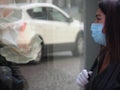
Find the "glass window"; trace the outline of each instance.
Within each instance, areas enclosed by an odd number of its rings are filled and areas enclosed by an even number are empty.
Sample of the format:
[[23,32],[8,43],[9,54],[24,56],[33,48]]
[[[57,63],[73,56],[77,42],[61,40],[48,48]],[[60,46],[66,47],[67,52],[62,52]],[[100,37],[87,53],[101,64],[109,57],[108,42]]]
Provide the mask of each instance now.
[[27,10],[28,14],[34,19],[41,19],[48,20],[57,21],[61,21],[66,22],[67,21],[67,17],[65,17],[62,13],[55,9],[47,7],[39,7],[35,8]]
[[[18,38],[10,38],[8,37],[4,39],[8,40],[15,40],[17,44],[16,44],[18,48],[17,49],[15,45],[13,41],[13,46],[4,44],[4,42],[0,44],[0,50],[1,54],[6,61],[17,63],[19,64],[17,64],[20,68],[21,73],[24,78],[25,78],[27,82],[25,86],[24,90],[80,90],[80,87],[75,83],[76,78],[80,71],[84,68],[85,64],[84,55],[84,31],[84,9],[82,5],[85,5],[81,2],[86,1],[84,0],[12,0],[16,2],[12,6],[16,6],[17,10],[14,10],[6,17],[10,19],[3,20],[5,19],[0,17],[0,25],[4,27],[3,28],[4,30],[0,29],[0,37],[3,36],[5,37],[10,34],[11,37],[17,36]],[[6,20],[15,20],[10,18],[16,18],[16,20],[24,21],[22,22],[13,23],[11,27],[15,30],[7,28],[7,31],[5,32],[4,25],[8,25],[9,23],[7,24],[2,22],[9,22]],[[26,12],[22,12],[19,7],[24,1],[28,4],[24,4],[22,5],[26,5],[24,11],[27,7],[28,8]],[[23,32],[24,33],[19,33],[13,32],[18,30]],[[24,15],[24,18],[21,18],[22,14]],[[13,27],[13,24],[17,25],[15,26],[17,27]],[[16,85],[12,85],[16,87],[17,87],[17,83]],[[3,1],[7,1],[5,0],[1,0],[0,2]],[[1,14],[1,9],[0,11],[0,16]],[[45,3],[46,1],[47,3],[46,5]],[[31,5],[31,4],[35,4],[35,5]],[[69,18],[67,17],[71,17],[71,19]],[[4,46],[6,45],[7,47]],[[19,89],[19,84],[18,87]]]
[[[50,19],[51,20],[52,17],[52,20],[54,20],[54,21],[63,21],[63,22],[66,22],[67,21],[67,17],[64,16],[62,13],[55,9],[52,9],[52,8],[48,8],[48,13],[49,13],[49,16],[48,19]],[[49,18],[51,16],[51,18]]]
[[47,11],[45,7],[38,7],[31,9],[27,10],[28,14],[34,19],[40,19],[47,20]]

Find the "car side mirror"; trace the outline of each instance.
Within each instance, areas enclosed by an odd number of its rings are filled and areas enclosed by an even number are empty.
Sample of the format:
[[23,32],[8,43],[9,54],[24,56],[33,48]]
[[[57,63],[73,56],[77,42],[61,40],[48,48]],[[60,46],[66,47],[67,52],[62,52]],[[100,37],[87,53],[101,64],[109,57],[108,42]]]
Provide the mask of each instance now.
[[67,19],[67,22],[71,23],[73,20],[73,18],[71,17]]

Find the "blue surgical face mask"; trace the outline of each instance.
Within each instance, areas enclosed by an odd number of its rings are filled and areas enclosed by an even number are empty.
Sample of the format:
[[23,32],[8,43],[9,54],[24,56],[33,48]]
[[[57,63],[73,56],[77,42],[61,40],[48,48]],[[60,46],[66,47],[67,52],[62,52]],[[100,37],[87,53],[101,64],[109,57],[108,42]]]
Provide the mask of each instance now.
[[103,24],[98,23],[100,24],[98,24],[94,23],[91,25],[92,36],[95,42],[101,45],[102,45],[106,46],[106,42],[105,35],[102,31],[103,28]]

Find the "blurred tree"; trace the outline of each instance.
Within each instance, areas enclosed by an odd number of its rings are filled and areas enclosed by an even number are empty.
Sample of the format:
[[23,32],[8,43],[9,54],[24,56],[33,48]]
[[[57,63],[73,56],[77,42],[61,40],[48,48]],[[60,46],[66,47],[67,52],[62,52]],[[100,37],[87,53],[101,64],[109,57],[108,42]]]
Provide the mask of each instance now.
[[78,6],[78,2],[81,0],[71,0],[71,6]]
[[67,5],[67,8],[71,8],[71,0],[67,0],[67,4],[66,2]]
[[66,0],[53,0],[53,4],[54,4],[60,7],[65,7],[65,5],[64,5]]
[[79,0],[79,11],[81,19],[81,21],[84,21],[85,11],[85,0]]
[[58,5],[58,0],[53,0],[53,4]]
[[16,3],[21,3],[30,2],[30,0],[15,0]]

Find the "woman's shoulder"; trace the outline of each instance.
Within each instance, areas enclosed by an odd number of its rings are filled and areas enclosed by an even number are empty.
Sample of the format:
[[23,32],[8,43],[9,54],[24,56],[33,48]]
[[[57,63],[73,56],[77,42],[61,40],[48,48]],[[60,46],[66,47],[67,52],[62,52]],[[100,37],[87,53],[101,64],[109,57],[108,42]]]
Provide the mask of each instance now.
[[114,63],[110,63],[111,69],[112,72],[113,70],[113,75],[116,76],[118,76],[120,80],[120,62],[115,62],[117,63],[112,62]]
[[101,47],[103,48],[101,48],[99,53],[96,57],[90,70],[94,71],[93,70],[98,66],[99,63],[99,66],[101,62],[102,63],[104,57],[106,52],[105,48]]

